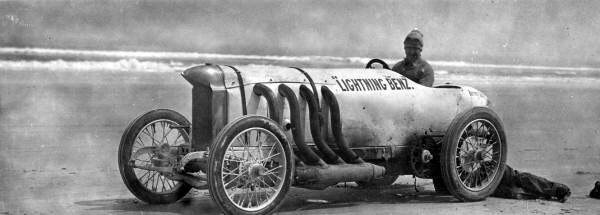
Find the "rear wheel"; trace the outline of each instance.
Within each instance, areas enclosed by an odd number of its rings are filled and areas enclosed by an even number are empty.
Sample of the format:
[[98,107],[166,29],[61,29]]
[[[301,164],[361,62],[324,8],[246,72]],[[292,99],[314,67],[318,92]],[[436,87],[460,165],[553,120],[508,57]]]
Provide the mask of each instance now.
[[230,123],[221,130],[211,148],[208,179],[211,196],[225,214],[269,214],[274,212],[281,204],[291,185],[293,169],[292,154],[291,147],[285,136],[284,132],[277,123],[270,119],[260,116],[245,116]]
[[175,111],[163,109],[149,111],[131,122],[123,134],[119,148],[118,157],[118,163],[120,172],[123,180],[128,189],[139,199],[147,203],[156,204],[162,204],[175,202],[185,196],[192,187],[182,181],[172,180],[170,176],[162,172],[156,171],[157,167],[167,168],[174,165],[174,161],[160,155],[159,150],[168,151],[172,148],[179,147],[188,147],[189,139],[188,133],[185,129],[181,128],[190,125],[189,121],[183,116]]
[[452,122],[444,139],[442,147],[440,163],[441,175],[444,182],[445,186],[452,195],[463,201],[477,201],[482,200],[493,193],[500,182],[505,168],[507,146],[504,132],[500,121],[498,117],[493,111],[488,108],[482,107],[475,107],[461,114]]
[[442,177],[439,169],[437,169],[432,176],[432,180],[434,187],[435,192],[439,194],[450,194],[446,186]]

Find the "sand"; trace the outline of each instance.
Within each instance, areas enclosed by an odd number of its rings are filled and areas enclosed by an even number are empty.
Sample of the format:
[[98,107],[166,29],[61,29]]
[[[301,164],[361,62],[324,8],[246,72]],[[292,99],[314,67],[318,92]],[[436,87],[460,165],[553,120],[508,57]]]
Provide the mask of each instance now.
[[[191,117],[191,86],[176,73],[120,72],[103,71],[99,72],[14,71],[0,70],[0,193],[0,214],[219,214],[219,210],[205,191],[194,191],[182,201],[168,205],[148,205],[139,201],[126,189],[119,174],[117,163],[117,149],[123,131],[131,119],[153,108],[169,108],[181,112],[187,117]],[[393,187],[385,189],[359,189],[348,186],[333,187],[323,191],[292,189],[279,213],[286,214],[457,214],[465,213],[486,214],[597,214],[600,210],[600,200],[590,199],[587,194],[595,181],[600,179],[600,80],[592,78],[562,80],[538,78],[466,79],[450,76],[439,76],[435,83],[450,81],[472,86],[484,92],[493,102],[493,108],[503,120],[509,143],[508,163],[517,169],[534,173],[567,184],[573,191],[572,197],[565,203],[537,200],[514,200],[491,198],[481,202],[461,203],[452,197],[434,195],[431,180],[417,180],[419,192],[415,191],[410,176],[400,178]],[[306,203],[306,199],[320,200]]]

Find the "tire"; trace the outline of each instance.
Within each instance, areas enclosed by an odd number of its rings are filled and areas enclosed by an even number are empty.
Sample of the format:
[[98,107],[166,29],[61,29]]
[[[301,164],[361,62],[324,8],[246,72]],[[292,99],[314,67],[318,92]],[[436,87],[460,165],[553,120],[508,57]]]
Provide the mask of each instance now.
[[[189,143],[189,137],[188,130],[182,128],[176,129],[168,127],[170,125],[178,125],[183,126],[190,125],[189,121],[183,116],[175,111],[163,109],[156,109],[148,112],[138,117],[129,124],[122,136],[118,154],[118,163],[121,176],[128,189],[139,199],[150,204],[164,204],[176,202],[187,194],[192,187],[182,181],[174,181],[157,171],[146,170],[132,167],[130,163],[131,156],[142,147],[151,146],[157,143],[154,135],[163,135],[156,132],[167,132],[160,141],[171,146]],[[144,158],[134,161],[134,163],[151,164],[150,159],[156,156],[151,152],[144,154]]]
[[434,187],[435,192],[439,194],[446,195],[450,194],[446,186],[441,173],[440,164],[441,153],[440,152],[441,149],[438,149],[434,151],[434,158],[436,158],[431,161],[431,173],[432,171],[431,177]]
[[249,115],[240,118],[228,124],[220,131],[211,147],[210,152],[208,179],[210,194],[224,214],[270,214],[276,211],[280,206],[291,186],[294,167],[293,168],[292,150],[283,130],[276,122],[263,116]]
[[439,194],[450,194],[450,192],[448,190],[440,173],[436,173],[438,174],[432,176],[432,179],[434,187],[435,192]]
[[440,161],[441,175],[445,185],[449,192],[461,201],[479,201],[484,199],[493,193],[500,182],[505,168],[507,147],[505,134],[500,119],[491,109],[484,107],[475,107],[460,114],[453,120],[444,138],[442,148]]

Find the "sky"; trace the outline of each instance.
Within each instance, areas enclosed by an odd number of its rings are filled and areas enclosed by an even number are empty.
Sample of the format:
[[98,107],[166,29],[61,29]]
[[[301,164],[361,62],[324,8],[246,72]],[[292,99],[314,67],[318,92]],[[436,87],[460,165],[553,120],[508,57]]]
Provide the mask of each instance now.
[[170,1],[132,1],[118,0],[96,1],[0,1],[0,47],[31,47],[100,50],[153,51],[174,51],[229,54],[302,56],[307,55],[399,59],[404,56],[402,43],[406,34],[416,27],[425,34],[423,58],[433,60],[462,61],[478,63],[515,64],[581,67],[600,66],[600,46],[595,37],[600,31],[600,1],[476,1],[472,0],[462,1],[411,0],[407,1],[373,0],[344,1],[338,0],[277,1],[273,0],[239,1],[228,0],[220,1],[192,0]]

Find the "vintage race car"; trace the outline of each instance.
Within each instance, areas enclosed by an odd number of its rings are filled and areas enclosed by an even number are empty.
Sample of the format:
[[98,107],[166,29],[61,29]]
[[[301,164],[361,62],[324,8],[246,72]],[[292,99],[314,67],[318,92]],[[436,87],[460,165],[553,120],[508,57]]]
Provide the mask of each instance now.
[[165,109],[152,110],[132,121],[123,134],[119,150],[119,169],[125,184],[136,197],[148,203],[172,203],[185,196],[191,188],[208,189],[213,199],[225,214],[268,214],[277,210],[291,186],[320,189],[342,182],[355,182],[361,186],[384,185],[392,184],[400,174],[433,179],[435,191],[449,193],[464,201],[475,201],[484,199],[492,193],[500,182],[505,166],[507,143],[500,119],[489,107],[490,102],[484,94],[471,87],[445,84],[433,87],[422,86],[388,69],[305,69],[270,66],[229,66],[207,64],[186,69],[181,75],[192,85],[192,123],[176,111]]

